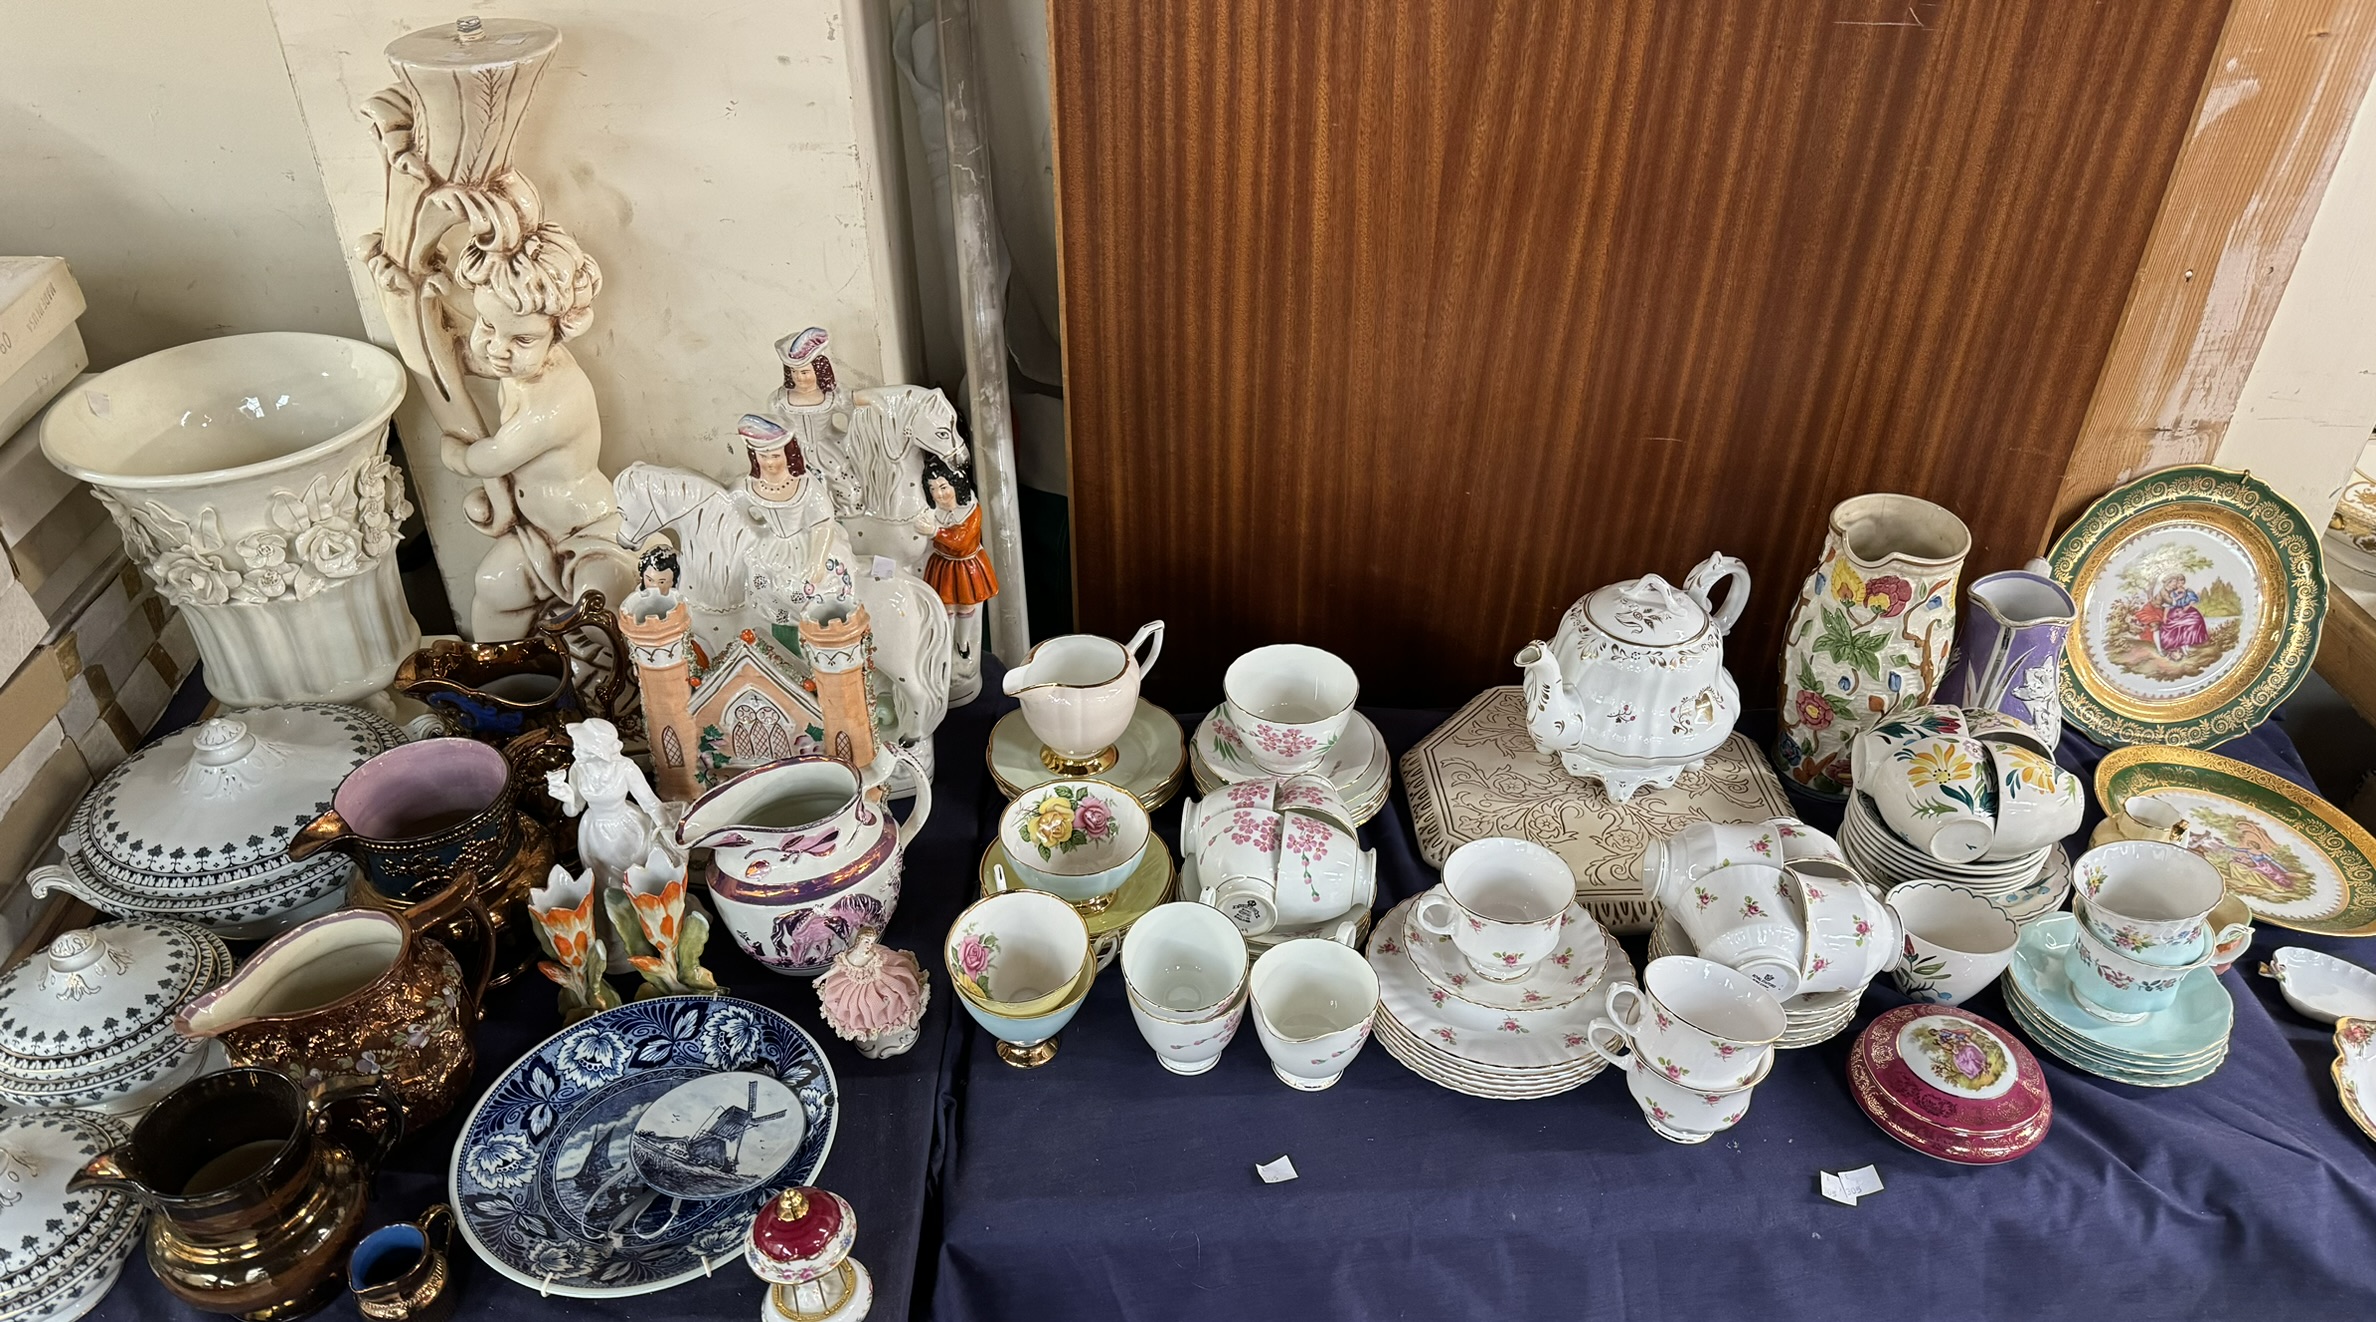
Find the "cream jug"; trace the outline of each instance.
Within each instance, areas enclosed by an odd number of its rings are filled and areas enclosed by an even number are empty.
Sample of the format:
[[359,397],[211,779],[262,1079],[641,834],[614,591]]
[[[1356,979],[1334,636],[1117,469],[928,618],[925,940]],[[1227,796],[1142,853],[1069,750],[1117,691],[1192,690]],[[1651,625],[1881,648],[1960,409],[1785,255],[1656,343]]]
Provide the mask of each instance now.
[[1005,672],[1004,692],[1019,699],[1026,722],[1042,744],[1041,760],[1052,772],[1069,777],[1094,775],[1112,768],[1119,756],[1115,746],[1136,713],[1142,676],[1154,666],[1161,649],[1165,624],[1159,620],[1143,625],[1126,645],[1096,635],[1066,635],[1044,641],[1033,648],[1024,664]]

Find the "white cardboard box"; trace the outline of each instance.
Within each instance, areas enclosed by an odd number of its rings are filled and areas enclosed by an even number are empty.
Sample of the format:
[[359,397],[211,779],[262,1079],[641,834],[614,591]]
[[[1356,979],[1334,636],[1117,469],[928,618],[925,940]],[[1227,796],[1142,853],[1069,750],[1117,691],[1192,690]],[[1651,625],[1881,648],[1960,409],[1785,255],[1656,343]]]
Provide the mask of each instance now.
[[[55,398],[0,446],[0,540],[12,546],[24,540],[82,484],[54,466],[41,451],[39,435],[42,423],[59,402]],[[70,380],[68,387],[93,378],[87,372]]]
[[88,353],[78,329],[70,325],[66,330],[17,364],[13,373],[0,382],[0,434],[12,435],[63,391],[88,364]]

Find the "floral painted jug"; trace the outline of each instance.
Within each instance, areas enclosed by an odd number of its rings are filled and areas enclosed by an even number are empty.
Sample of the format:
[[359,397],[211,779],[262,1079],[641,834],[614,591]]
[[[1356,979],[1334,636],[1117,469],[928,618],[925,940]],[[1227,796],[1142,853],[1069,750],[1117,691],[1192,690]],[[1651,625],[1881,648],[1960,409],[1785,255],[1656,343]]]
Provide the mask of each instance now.
[[880,779],[863,778],[848,765],[825,754],[800,755],[759,766],[703,794],[687,808],[676,832],[679,847],[712,851],[707,884],[720,920],[746,954],[780,974],[811,975],[821,972],[866,929],[880,930],[888,923],[899,898],[904,852],[933,810],[930,778],[907,749],[891,744],[881,767],[896,759],[908,768],[918,789],[906,822],[893,818],[883,800]]
[[1956,587],[1971,541],[1967,527],[1950,510],[1916,497],[1886,493],[1856,496],[1833,507],[1821,562],[1807,580],[1786,629],[1781,678],[1781,726],[1774,752],[1779,770],[1802,789],[1825,798],[1843,797],[1851,781],[1849,748],[1855,736],[1901,710],[1926,703],[1944,677],[1953,640]]

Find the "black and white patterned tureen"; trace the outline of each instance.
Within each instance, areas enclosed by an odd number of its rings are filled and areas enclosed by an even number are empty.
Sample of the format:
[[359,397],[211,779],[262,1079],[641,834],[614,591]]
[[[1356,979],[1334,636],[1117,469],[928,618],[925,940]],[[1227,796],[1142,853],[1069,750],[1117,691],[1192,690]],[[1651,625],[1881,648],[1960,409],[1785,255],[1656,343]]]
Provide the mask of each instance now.
[[201,1072],[212,1044],[179,1036],[173,1025],[175,1014],[189,1000],[220,985],[232,972],[233,960],[221,937],[182,922],[134,920],[100,925],[59,935],[47,950],[0,975],[0,1103],[26,1107],[78,1107],[120,1114],[144,1108]]
[[353,767],[405,740],[398,726],[359,708],[334,704],[302,703],[250,708],[200,723],[141,750],[102,780],[78,806],[60,843],[65,862],[37,869],[28,878],[37,894],[64,889],[110,915],[187,920],[235,940],[267,937],[337,906],[352,864],[334,850],[294,863],[285,852],[295,833],[329,808],[333,791]]
[[66,1192],[66,1181],[93,1158],[124,1141],[125,1127],[108,1117],[73,1109],[0,1115],[0,1322],[68,1322],[87,1313],[104,1297],[139,1240],[141,1209],[122,1193],[104,1191]]

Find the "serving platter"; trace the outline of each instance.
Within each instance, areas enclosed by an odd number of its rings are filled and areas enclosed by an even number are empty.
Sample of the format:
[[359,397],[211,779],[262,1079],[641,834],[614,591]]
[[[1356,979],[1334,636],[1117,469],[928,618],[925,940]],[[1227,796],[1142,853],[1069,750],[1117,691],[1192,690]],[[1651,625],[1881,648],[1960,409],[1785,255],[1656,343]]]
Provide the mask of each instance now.
[[[839,1113],[837,1082],[816,1043],[801,1027],[767,1007],[725,996],[673,996],[640,1000],[596,1014],[556,1033],[513,1063],[488,1090],[466,1120],[449,1168],[449,1197],[464,1236],[478,1255],[506,1277],[545,1294],[584,1298],[617,1298],[659,1291],[739,1262],[752,1216],[761,1203],[784,1188],[812,1183],[832,1146]],[[741,1192],[709,1201],[668,1197],[621,1173],[646,1108],[689,1081],[730,1071],[763,1076],[789,1090],[799,1106],[799,1135],[781,1166]]]
[[2098,803],[2121,804],[2136,796],[2149,796],[2175,807],[2186,825],[2180,844],[2206,858],[2258,921],[2306,932],[2345,936],[2376,935],[2376,838],[2333,804],[2295,783],[2240,761],[2200,750],[2139,747],[2115,750],[2100,762],[2094,782]]
[[2098,499],[2055,543],[2049,555],[2052,576],[2070,591],[2079,611],[2061,662],[2063,718],[2105,746],[2155,744],[2208,748],[2249,731],[2295,690],[2312,665],[2326,606],[2327,589],[2318,530],[2295,506],[2247,473],[2190,464],[2150,473]]

